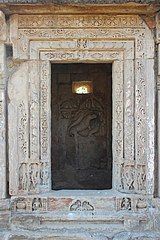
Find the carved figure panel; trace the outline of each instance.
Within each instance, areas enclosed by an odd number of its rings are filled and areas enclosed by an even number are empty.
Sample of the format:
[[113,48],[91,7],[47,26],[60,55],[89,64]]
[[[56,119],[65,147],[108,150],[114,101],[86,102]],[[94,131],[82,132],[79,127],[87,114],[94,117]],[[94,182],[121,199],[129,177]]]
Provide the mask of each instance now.
[[122,189],[133,190],[135,190],[135,169],[134,165],[130,165],[126,166],[122,165],[121,173]]
[[129,198],[123,198],[121,204],[121,210],[131,210],[131,199]]
[[37,211],[42,209],[42,203],[41,198],[34,198],[32,204],[32,211]]
[[122,164],[121,169],[121,189],[124,190],[131,190],[133,192],[137,191],[140,192],[145,192],[146,188],[146,166],[144,165],[126,165]]
[[44,186],[48,186],[49,177],[49,173],[50,169],[49,168],[49,164],[45,162],[43,163],[41,163],[40,166],[40,185]]
[[70,211],[93,211],[94,209],[93,205],[91,205],[88,201],[84,201],[78,200],[76,202],[72,203],[70,207]]
[[19,190],[26,191],[28,188],[28,165],[27,163],[23,163],[20,165],[19,172]]
[[35,191],[37,187],[37,186],[39,183],[39,167],[38,163],[31,163],[29,166],[29,190],[31,191]]

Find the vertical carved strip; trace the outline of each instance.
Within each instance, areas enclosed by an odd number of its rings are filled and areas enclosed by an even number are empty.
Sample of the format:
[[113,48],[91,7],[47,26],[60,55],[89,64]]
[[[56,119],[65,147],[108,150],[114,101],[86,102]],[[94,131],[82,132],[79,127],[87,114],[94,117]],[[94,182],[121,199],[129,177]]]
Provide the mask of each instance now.
[[122,192],[135,192],[135,182],[136,182],[135,178],[136,174],[135,167],[135,158],[134,154],[135,144],[134,134],[135,130],[134,126],[135,110],[134,97],[135,99],[134,92],[134,61],[132,60],[127,60],[127,58],[124,62],[124,86],[123,84],[124,92],[124,161],[119,165],[120,171],[120,177],[119,177],[121,180],[120,184],[120,188]]
[[21,100],[18,105],[18,130],[18,144],[19,158],[21,162],[23,160],[24,162],[28,160],[28,121],[27,106],[27,102],[26,104],[25,100]]
[[10,164],[9,162],[10,182],[10,194],[15,195],[19,193],[27,192],[28,188],[28,160],[29,156],[28,151],[28,142],[29,138],[28,119],[29,118],[28,113],[28,63],[21,63],[18,69],[13,74],[9,80],[8,92],[9,102],[8,111],[9,133],[9,158]]
[[147,180],[146,178],[147,184],[147,193],[150,194],[154,194],[154,181],[155,165],[154,167],[155,159],[155,93],[156,83],[154,73],[154,59],[147,59],[146,62],[146,74],[147,96],[146,100],[147,110],[147,154]]
[[[123,162],[123,116],[124,112],[123,114],[123,61],[115,61],[113,64],[113,97],[114,95],[113,102],[113,157],[114,155],[113,164],[114,167],[113,172],[114,176],[113,178],[115,182],[113,184],[115,188],[118,183],[118,182],[120,179],[120,169],[119,167]],[[117,186],[118,188],[120,187],[118,186]],[[115,171],[117,170],[118,172]]]
[[134,164],[134,61],[132,60],[125,60],[124,75],[124,154],[125,162],[131,163]]
[[147,128],[146,121],[146,90],[145,71],[146,67],[145,64],[145,60],[141,59],[136,59],[135,62],[135,109],[135,117],[136,115],[135,124],[135,140],[136,144],[135,149],[136,159],[137,165],[138,163],[145,164],[146,162],[146,136],[147,138],[146,131],[146,126]]
[[6,60],[5,47],[4,43],[6,40],[7,36],[6,27],[7,29],[5,18],[5,16],[1,10],[0,12],[0,58],[0,199],[6,197],[6,172],[6,126]]
[[143,59],[136,59],[135,62],[135,118],[135,147],[136,167],[136,171],[135,175],[136,179],[135,184],[135,188],[136,192],[145,192],[146,188],[146,169],[147,153],[146,148],[147,150],[147,128],[146,107],[146,82],[145,73],[146,69],[145,60]]
[[33,162],[39,162],[39,110],[40,112],[39,105],[39,100],[40,102],[39,96],[40,92],[39,79],[39,62],[37,61],[30,61],[29,64],[29,97],[30,97],[29,101],[29,105],[30,111],[29,109],[30,115],[30,161]]
[[6,127],[5,116],[6,118],[5,109],[5,103],[4,88],[0,89],[0,183],[1,181],[0,188],[0,199],[6,197]]
[[158,134],[158,163],[157,165],[158,169],[157,173],[158,177],[158,185],[157,183],[158,187],[157,187],[158,192],[158,196],[160,196],[160,13],[157,13],[156,20],[156,37],[158,38],[156,38],[158,45],[158,56],[157,60],[158,70],[157,85],[158,95],[157,93],[158,101],[157,105],[158,109],[157,109],[158,111],[157,126]]
[[42,188],[48,189],[49,190],[50,189],[51,179],[51,175],[50,171],[51,161],[50,151],[51,145],[51,138],[50,134],[51,130],[51,117],[50,98],[50,76],[51,78],[50,69],[50,63],[47,61],[42,61],[41,64],[41,111],[40,115],[41,121],[41,127],[40,125],[41,135],[40,139],[41,145],[41,162],[40,179]]

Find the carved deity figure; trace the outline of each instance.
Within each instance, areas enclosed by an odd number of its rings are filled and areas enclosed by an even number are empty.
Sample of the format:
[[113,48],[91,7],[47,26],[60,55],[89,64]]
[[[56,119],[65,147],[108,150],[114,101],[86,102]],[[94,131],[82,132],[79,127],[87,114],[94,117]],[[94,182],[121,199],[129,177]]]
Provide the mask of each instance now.
[[89,202],[85,201],[82,203],[82,210],[85,211],[93,211],[94,209],[94,208]]
[[32,211],[37,211],[42,209],[42,202],[40,198],[34,198],[32,204]]
[[48,163],[43,163],[41,164],[40,175],[40,184],[43,185],[47,185],[49,177],[48,172]]
[[145,170],[145,166],[138,166],[137,173],[137,184],[138,190],[145,190],[146,175]]
[[38,164],[36,163],[32,163],[30,166],[29,175],[30,181],[30,185],[29,189],[31,190],[35,190],[37,185],[39,181],[39,173]]
[[78,200],[77,201],[73,203],[70,207],[70,211],[80,211],[81,209],[81,202],[82,201]]
[[26,163],[22,163],[19,169],[19,190],[27,190],[27,183],[28,179],[27,170],[27,164]]
[[14,210],[19,211],[25,211],[27,207],[27,206],[26,202],[24,198],[20,198],[16,200],[16,209]]
[[135,189],[134,184],[135,178],[135,174],[134,167],[132,166],[128,166],[124,167],[123,165],[122,170],[122,188],[126,190],[133,190]]
[[129,198],[123,198],[121,204],[121,209],[124,210],[131,210],[131,199]]

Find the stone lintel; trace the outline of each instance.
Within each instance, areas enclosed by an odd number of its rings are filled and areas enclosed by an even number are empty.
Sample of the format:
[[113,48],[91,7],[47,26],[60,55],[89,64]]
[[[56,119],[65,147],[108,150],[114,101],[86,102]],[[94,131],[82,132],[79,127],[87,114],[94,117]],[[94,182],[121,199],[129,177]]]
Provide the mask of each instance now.
[[152,4],[159,3],[159,0],[0,0],[0,3],[4,3],[9,4],[13,3],[16,4],[48,4],[52,3],[61,4],[94,4],[92,5],[99,4],[116,4],[133,3],[148,4]]
[[76,1],[73,0],[67,1],[64,0],[60,1],[53,0],[49,1],[37,1],[39,0],[31,1],[16,1],[0,1],[0,8],[6,15],[15,14],[52,14],[50,13],[59,14],[70,14],[74,13],[75,14],[82,13],[86,14],[89,13],[112,14],[138,14],[151,16],[160,10],[160,3],[157,2],[160,0],[152,1],[144,1],[146,0],[138,1],[134,0],[130,1],[123,1],[119,0],[115,1],[111,0],[110,1],[106,0],[102,1],[91,1],[93,0],[83,1],[82,0]]

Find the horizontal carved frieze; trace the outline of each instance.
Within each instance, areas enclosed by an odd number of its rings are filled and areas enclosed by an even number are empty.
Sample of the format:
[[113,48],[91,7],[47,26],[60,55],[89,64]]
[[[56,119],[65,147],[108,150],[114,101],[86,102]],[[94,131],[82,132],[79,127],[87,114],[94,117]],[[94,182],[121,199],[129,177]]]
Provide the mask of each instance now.
[[[11,208],[12,212],[35,212],[39,211],[42,212],[49,211],[47,212],[60,211],[72,212],[99,211],[104,210],[108,212],[111,211],[130,211],[134,212],[141,211],[146,211],[147,209],[148,204],[147,199],[146,199],[142,197],[124,196],[119,197],[118,195],[115,199],[115,197],[106,197],[101,196],[100,199],[97,197],[92,197],[92,201],[90,200],[90,196],[89,198],[85,197],[85,199],[77,199],[74,197],[51,197],[53,196],[46,197],[42,197],[38,195],[36,196],[16,197],[11,200]],[[100,201],[97,200],[99,199]]]
[[126,196],[125,197],[117,198],[116,201],[116,210],[119,211],[146,211],[147,209],[148,204],[146,199],[142,197],[141,199],[141,197],[137,198],[134,198]]
[[114,50],[124,51],[124,58],[127,59],[134,59],[135,55],[135,49],[134,44],[135,46],[135,41],[133,40],[126,40],[122,41],[114,40],[109,40],[103,39],[105,40],[88,39],[85,39],[81,38],[83,39],[64,40],[66,39],[59,41],[60,40],[45,41],[38,41],[34,40],[30,41],[30,59],[37,59],[39,56],[40,52],[44,52],[43,48],[44,49],[50,49],[52,52],[63,49],[64,52],[68,50],[70,51],[73,50],[81,50],[79,51],[88,50],[97,50],[101,51],[106,49],[110,51],[116,51]]
[[42,60],[46,60],[50,59],[52,62],[52,60],[56,60],[60,61],[61,60],[65,60],[69,59],[73,61],[78,60],[76,61],[81,60],[83,59],[84,61],[88,59],[95,61],[105,61],[110,60],[108,61],[117,60],[123,60],[123,51],[109,51],[108,49],[108,52],[103,51],[105,52],[93,51],[92,52],[86,51],[50,51],[40,52],[40,57]]
[[125,28],[132,27],[137,28],[145,26],[141,18],[137,16],[132,15],[127,16],[119,15],[114,16],[92,15],[62,15],[64,16],[58,15],[44,15],[46,16],[40,15],[37,16],[33,15],[20,15],[18,18],[18,28],[26,29],[27,28],[50,28],[48,29],[57,28],[95,28],[99,27],[112,28],[117,28],[115,27],[122,28],[120,27]]

